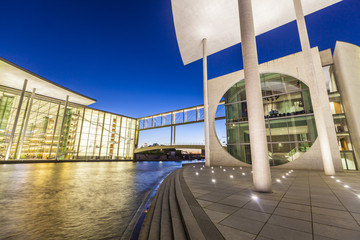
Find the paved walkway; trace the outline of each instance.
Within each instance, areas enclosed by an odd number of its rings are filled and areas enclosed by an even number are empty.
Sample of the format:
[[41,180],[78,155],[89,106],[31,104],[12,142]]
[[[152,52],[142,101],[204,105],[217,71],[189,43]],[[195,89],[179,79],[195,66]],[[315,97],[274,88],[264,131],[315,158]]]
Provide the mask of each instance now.
[[338,173],[335,177],[325,176],[322,172],[291,170],[272,169],[273,187],[273,193],[257,193],[252,190],[252,176],[250,168],[210,167],[195,164],[186,166],[183,173],[186,182],[196,199],[226,239],[256,239],[260,240],[273,239],[299,239],[303,240],[310,239],[320,240],[329,239],[360,239],[360,172],[350,172]]

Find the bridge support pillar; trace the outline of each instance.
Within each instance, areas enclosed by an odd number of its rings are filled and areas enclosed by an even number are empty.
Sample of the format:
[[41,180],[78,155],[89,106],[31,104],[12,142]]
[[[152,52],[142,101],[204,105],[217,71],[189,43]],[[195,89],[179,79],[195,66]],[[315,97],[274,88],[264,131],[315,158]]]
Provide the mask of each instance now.
[[206,166],[210,166],[211,155],[210,148],[209,124],[208,105],[208,81],[207,60],[207,40],[205,37],[203,40],[203,73],[204,103],[204,122],[205,142],[205,164]]
[[254,25],[252,6],[252,0],[238,0],[241,34],[243,63],[244,67],[245,82],[245,86],[247,101],[247,105],[249,128],[251,152],[251,156],[253,173],[253,183],[256,191],[263,192],[272,192],[272,185],[270,167],[268,157],[268,151],[264,116],[262,98],[259,68]]

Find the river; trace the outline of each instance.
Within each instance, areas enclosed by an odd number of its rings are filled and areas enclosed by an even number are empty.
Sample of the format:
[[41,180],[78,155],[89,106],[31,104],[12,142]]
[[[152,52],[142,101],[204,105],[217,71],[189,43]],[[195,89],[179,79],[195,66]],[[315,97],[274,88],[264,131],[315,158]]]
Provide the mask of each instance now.
[[174,170],[181,167],[182,162],[76,162],[72,163],[46,163],[24,164],[6,164],[0,165],[0,239],[119,239],[144,200],[161,179]]

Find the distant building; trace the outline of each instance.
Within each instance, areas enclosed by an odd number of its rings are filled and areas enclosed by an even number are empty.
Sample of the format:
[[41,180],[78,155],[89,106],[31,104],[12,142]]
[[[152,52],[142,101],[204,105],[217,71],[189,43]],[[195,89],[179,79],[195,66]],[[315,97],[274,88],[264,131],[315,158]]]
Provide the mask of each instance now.
[[70,160],[81,159],[131,159],[133,155],[136,125],[136,119],[87,107],[96,101],[95,100],[75,92],[39,76],[4,59],[0,59],[0,160],[12,160],[17,159],[21,160],[60,159]]

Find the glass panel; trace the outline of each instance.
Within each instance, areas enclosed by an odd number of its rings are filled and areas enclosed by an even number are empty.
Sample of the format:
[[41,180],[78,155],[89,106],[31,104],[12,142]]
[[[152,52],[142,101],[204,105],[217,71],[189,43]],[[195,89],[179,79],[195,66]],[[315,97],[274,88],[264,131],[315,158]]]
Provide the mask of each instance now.
[[353,152],[343,152],[343,153],[345,156],[346,161],[348,169],[349,170],[357,170],[356,167],[355,159],[354,156]]
[[[263,98],[263,108],[266,127],[267,140],[269,144],[269,157],[270,165],[277,165],[292,161],[300,156],[309,149],[312,144],[316,139],[317,135],[315,121],[312,112],[312,107],[309,89],[304,83],[290,76],[273,73],[261,75],[261,83]],[[224,97],[225,101],[227,135],[228,151],[235,157],[242,161],[250,161],[248,155],[250,150],[239,146],[250,143],[249,138],[249,131],[247,121],[247,105],[243,94],[245,90],[242,80],[227,91]],[[248,151],[246,154],[241,151]]]

